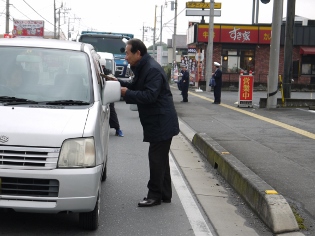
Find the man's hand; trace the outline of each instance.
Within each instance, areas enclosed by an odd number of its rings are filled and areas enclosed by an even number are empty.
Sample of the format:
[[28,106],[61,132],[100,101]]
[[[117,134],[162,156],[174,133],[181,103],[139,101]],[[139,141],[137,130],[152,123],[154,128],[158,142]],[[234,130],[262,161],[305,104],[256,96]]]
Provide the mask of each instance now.
[[100,73],[101,77],[105,78],[107,80],[118,81],[118,79],[114,76],[112,74],[106,75],[102,73]]
[[125,87],[121,87],[121,96],[124,97],[126,93],[126,91],[129,89]]

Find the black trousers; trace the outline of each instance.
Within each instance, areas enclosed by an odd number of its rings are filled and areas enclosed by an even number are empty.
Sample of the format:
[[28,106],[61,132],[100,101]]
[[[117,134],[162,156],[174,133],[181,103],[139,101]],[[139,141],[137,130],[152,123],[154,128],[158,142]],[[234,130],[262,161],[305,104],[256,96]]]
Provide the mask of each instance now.
[[156,142],[150,142],[149,151],[149,157],[150,179],[147,184],[148,190],[149,188],[147,198],[160,200],[165,199],[172,199],[172,190],[170,170],[169,161],[169,152],[172,138],[166,141]]
[[117,130],[121,129],[120,128],[120,127],[117,114],[115,108],[114,103],[110,103],[109,105],[110,109],[110,115],[109,120],[110,128],[115,128]]
[[221,101],[221,85],[217,85],[215,86],[214,87],[214,102],[216,103],[220,103]]
[[183,101],[186,102],[188,101],[188,92],[189,84],[183,84],[182,87],[182,93]]

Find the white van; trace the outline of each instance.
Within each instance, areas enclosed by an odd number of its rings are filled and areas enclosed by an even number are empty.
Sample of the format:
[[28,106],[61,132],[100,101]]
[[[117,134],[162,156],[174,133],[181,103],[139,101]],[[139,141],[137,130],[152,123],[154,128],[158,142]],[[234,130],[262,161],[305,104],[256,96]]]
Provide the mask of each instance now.
[[54,213],[67,212],[79,213],[80,226],[90,230],[97,229],[100,206],[101,182],[106,179],[109,130],[109,108],[108,104],[120,100],[120,82],[102,80],[99,58],[92,45],[76,42],[45,39],[0,39],[0,191],[0,208],[9,209],[20,212]]

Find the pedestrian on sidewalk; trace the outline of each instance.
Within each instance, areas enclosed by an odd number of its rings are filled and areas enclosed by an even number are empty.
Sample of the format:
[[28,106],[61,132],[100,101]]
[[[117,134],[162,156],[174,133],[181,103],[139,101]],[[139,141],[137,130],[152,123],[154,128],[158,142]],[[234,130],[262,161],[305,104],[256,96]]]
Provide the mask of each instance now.
[[213,104],[220,104],[221,102],[221,96],[222,78],[222,72],[220,68],[220,64],[218,62],[214,62],[214,65],[216,68],[215,72],[211,75],[213,76],[215,80],[215,84],[213,88],[214,94],[214,100]]
[[139,116],[143,129],[143,141],[150,143],[148,153],[149,161],[150,177],[147,185],[148,189],[147,195],[143,200],[138,203],[138,207],[149,207],[162,204],[160,202],[170,203],[172,196],[172,188],[169,161],[169,154],[172,138],[179,133],[179,126],[177,114],[174,104],[172,95],[166,74],[160,64],[147,53],[147,49],[145,45],[141,40],[133,38],[127,41],[125,50],[126,54],[125,58],[129,63],[134,74],[133,82],[129,82],[113,78],[113,80],[118,80],[121,85],[121,94],[127,104],[137,104],[138,108]]
[[181,72],[182,76],[181,83],[181,89],[182,93],[181,93],[183,100],[180,102],[188,102],[188,97],[189,81],[189,73],[187,69],[187,65],[183,64],[181,64]]

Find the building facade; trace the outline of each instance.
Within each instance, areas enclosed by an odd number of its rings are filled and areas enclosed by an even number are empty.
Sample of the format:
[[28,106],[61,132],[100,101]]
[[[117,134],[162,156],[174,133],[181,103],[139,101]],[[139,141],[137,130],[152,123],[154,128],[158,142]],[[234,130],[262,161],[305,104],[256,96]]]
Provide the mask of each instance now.
[[[271,33],[272,28],[271,24],[267,25],[214,24],[213,52],[213,61],[218,61],[222,65],[223,79],[224,86],[234,86],[238,87],[238,80],[241,70],[245,73],[252,71],[254,75],[254,82],[256,86],[261,85],[266,85],[269,71],[269,64]],[[291,73],[291,86],[299,88],[304,87],[308,87],[315,88],[315,26],[311,20],[307,21],[303,20],[303,22],[296,22],[294,26],[294,34]],[[208,40],[208,36],[209,24],[196,23],[188,28],[187,33],[187,42],[188,48],[194,47],[203,54],[203,65],[205,65],[206,57],[206,51]],[[285,32],[285,23],[284,21],[281,30],[279,64],[279,75],[282,75],[284,71],[284,54]],[[195,81],[200,81],[205,80],[205,78],[197,77]]]

